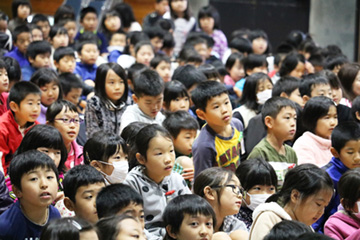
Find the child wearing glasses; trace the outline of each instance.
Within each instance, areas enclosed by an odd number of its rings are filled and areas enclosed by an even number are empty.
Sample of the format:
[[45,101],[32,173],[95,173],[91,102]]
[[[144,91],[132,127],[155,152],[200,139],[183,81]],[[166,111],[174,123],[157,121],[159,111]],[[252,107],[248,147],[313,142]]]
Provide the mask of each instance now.
[[83,164],[83,147],[77,144],[76,139],[78,135],[80,126],[82,119],[79,118],[79,114],[76,106],[72,103],[68,101],[64,100],[59,100],[50,105],[46,113],[46,118],[47,124],[51,125],[58,129],[62,136],[68,153],[67,159],[65,162],[65,167],[67,170],[77,165]]
[[248,234],[246,224],[234,217],[233,215],[238,213],[242,202],[243,190],[239,180],[233,172],[223,168],[213,167],[204,170],[196,177],[193,188],[194,193],[206,199],[214,209],[216,216],[216,224],[214,227],[214,238],[218,235],[226,233],[232,239],[248,239]]

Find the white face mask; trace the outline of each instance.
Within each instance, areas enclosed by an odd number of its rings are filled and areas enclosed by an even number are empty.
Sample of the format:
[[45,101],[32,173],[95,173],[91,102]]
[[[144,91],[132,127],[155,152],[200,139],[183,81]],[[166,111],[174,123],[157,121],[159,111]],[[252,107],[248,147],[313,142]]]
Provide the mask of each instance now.
[[269,90],[265,90],[261,92],[259,92],[256,94],[257,98],[257,103],[259,104],[263,104],[269,99],[272,97],[272,89],[267,89]]
[[247,207],[253,211],[259,205],[266,202],[265,201],[273,194],[254,194],[252,195],[248,193],[247,194],[249,197],[250,203],[249,205],[244,201]]
[[128,172],[129,166],[128,161],[119,161],[111,163],[104,162],[102,161],[98,161],[100,162],[107,165],[112,165],[114,168],[110,176],[108,175],[103,172],[101,172],[105,177],[111,184],[120,183],[122,183],[125,179]]

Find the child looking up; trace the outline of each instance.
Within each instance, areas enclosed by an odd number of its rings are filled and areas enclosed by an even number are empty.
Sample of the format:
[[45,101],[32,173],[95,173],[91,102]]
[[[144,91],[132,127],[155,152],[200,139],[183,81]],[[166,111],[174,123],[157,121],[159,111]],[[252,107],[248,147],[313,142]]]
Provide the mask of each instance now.
[[1,59],[0,60],[0,116],[8,110],[7,103],[9,86],[9,80],[5,62]]
[[68,47],[60,47],[55,50],[53,57],[54,62],[53,63],[59,74],[64,73],[73,73],[75,69],[76,65],[75,52],[72,48]]
[[14,32],[15,28],[22,25],[22,26],[27,24],[28,23],[27,18],[30,14],[32,9],[31,4],[29,0],[13,0],[12,3],[11,7],[13,19],[9,21],[8,28],[11,32]]

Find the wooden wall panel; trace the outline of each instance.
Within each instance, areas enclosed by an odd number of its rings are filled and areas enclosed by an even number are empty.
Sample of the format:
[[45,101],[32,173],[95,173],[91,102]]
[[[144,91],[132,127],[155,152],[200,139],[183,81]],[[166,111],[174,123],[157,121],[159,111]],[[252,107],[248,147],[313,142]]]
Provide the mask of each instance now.
[[154,11],[154,8],[155,0],[124,0],[124,2],[125,2],[132,6],[136,20],[141,24],[142,24],[143,18],[148,14]]
[[[53,16],[57,9],[63,2],[65,0],[30,0],[31,6],[32,4],[33,13],[41,13],[47,15],[51,15]],[[11,5],[12,1],[6,0],[1,0],[0,3],[0,9],[6,13],[9,17],[11,20],[12,18]]]

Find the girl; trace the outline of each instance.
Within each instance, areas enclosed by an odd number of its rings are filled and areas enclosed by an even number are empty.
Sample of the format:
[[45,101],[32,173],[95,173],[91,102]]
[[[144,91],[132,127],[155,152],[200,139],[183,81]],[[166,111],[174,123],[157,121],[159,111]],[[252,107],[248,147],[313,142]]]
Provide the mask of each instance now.
[[350,101],[350,105],[351,107],[351,103],[356,97],[356,96],[360,95],[360,80],[359,82],[360,76],[360,65],[357,63],[347,63],[343,65],[339,71],[338,76],[343,87],[346,98]]
[[193,188],[195,194],[206,199],[212,207],[216,216],[216,224],[214,227],[214,232],[224,231],[233,239],[247,239],[248,235],[246,225],[242,222],[234,217],[233,215],[239,212],[242,200],[243,190],[239,180],[232,171],[217,167],[213,167],[204,170],[196,177]]
[[222,59],[224,54],[228,47],[227,39],[225,35],[220,29],[220,17],[219,13],[216,8],[210,5],[202,7],[199,11],[198,16],[198,23],[201,30],[213,38],[214,42],[214,46],[213,46],[212,50],[218,54],[218,59]]
[[241,207],[239,213],[235,215],[238,219],[244,222],[249,231],[253,222],[252,215],[255,208],[260,204],[265,202],[267,198],[268,198],[277,191],[277,176],[272,166],[262,158],[258,158],[254,159],[249,159],[249,161],[245,161],[240,164],[236,171],[236,174],[243,186],[245,191],[244,196],[244,200]]
[[84,146],[85,164],[89,164],[97,170],[104,176],[105,182],[107,185],[111,184],[120,183],[124,181],[126,176],[128,172],[129,166],[127,156],[128,151],[127,146],[124,140],[119,136],[112,133],[107,133],[100,131],[91,136],[93,138],[88,139]]
[[254,54],[258,54],[259,55],[263,54],[267,54],[270,52],[270,48],[267,34],[262,30],[254,30],[253,32],[252,30],[248,37],[252,44],[252,49]]
[[117,11],[113,10],[109,10],[104,13],[104,14],[100,24],[101,28],[101,30],[100,32],[104,34],[104,35],[107,39],[108,43],[111,39],[111,36],[112,34],[117,32],[121,27],[121,20],[119,15]]
[[269,76],[263,73],[254,73],[246,78],[243,93],[239,102],[241,106],[233,110],[235,117],[239,119],[243,122],[245,129],[248,125],[250,119],[257,115],[261,111],[260,106],[264,104],[271,96],[273,87],[272,82]]
[[340,179],[338,183],[338,189],[342,205],[344,209],[340,210],[329,218],[325,224],[324,230],[324,234],[335,239],[339,240],[351,238],[352,239],[357,234],[355,233],[360,227],[360,170],[355,168],[347,171]]
[[241,79],[245,77],[245,73],[243,64],[242,63],[243,56],[241,53],[235,52],[236,53],[232,53],[227,60],[225,66],[228,73],[228,75],[226,75],[224,79],[224,83],[227,85],[235,86],[235,83]]
[[143,233],[143,229],[142,229],[141,225],[134,217],[126,215],[122,215],[118,216],[103,218],[97,222],[96,226],[98,230],[99,239],[103,240],[126,239],[137,239],[144,240],[146,239]]
[[154,70],[159,73],[160,77],[162,78],[164,82],[170,82],[171,80],[171,62],[170,58],[164,55],[157,55],[152,59],[150,63],[150,67]]
[[337,116],[337,110],[334,102],[330,98],[322,96],[311,98],[305,105],[302,115],[303,126],[306,132],[296,140],[293,146],[298,158],[298,164],[308,163],[312,163],[320,167],[326,165],[332,157],[330,150],[331,145],[331,141],[330,139],[332,131],[337,125],[338,121]]
[[310,225],[314,223],[322,216],[324,209],[330,202],[333,192],[333,183],[326,171],[312,164],[303,164],[292,169],[286,174],[283,186],[280,191],[269,198],[266,203],[258,205],[253,214],[253,224],[251,228],[249,240],[258,240],[263,239],[266,234],[268,234],[272,227],[283,220],[295,220],[303,223],[310,227]]
[[154,50],[152,45],[150,41],[141,41],[135,45],[135,55],[136,63],[141,63],[147,66],[148,67],[150,67],[150,63],[151,61],[154,57]]
[[54,51],[54,50],[60,47],[67,47],[69,43],[69,38],[68,34],[67,29],[58,25],[54,25],[51,29],[49,34],[50,42],[52,46],[52,56]]
[[48,109],[46,113],[46,118],[47,124],[51,125],[58,129],[62,136],[66,149],[68,153],[65,163],[66,170],[67,170],[77,165],[83,164],[83,148],[76,143],[76,139],[79,132],[79,126],[82,121],[79,117],[76,106],[70,102],[64,100],[60,100],[53,103]]
[[282,77],[289,76],[298,78],[300,80],[303,76],[305,72],[305,58],[302,54],[296,53],[289,53],[284,59],[281,64],[280,70],[279,71],[280,77]]
[[31,13],[32,8],[29,0],[13,0],[11,6],[13,19],[9,21],[8,28],[11,32],[13,32],[15,28],[21,25],[27,24],[28,23],[27,18]]
[[96,73],[95,84],[95,94],[92,98],[88,100],[85,111],[86,131],[87,137],[90,138],[92,134],[100,130],[116,133],[118,136],[120,133],[120,120],[122,115],[125,110],[128,90],[128,85],[125,71],[121,66],[116,63],[107,63],[99,66]]
[[151,124],[144,127],[140,130],[136,137],[136,148],[137,150],[136,157],[140,165],[133,168],[127,176],[124,183],[134,188],[144,198],[144,204],[145,224],[148,226],[157,223],[152,227],[148,227],[149,232],[163,237],[165,234],[165,228],[158,227],[158,223],[163,223],[162,216],[163,212],[169,200],[179,195],[187,194],[191,193],[184,180],[179,174],[172,171],[175,159],[175,152],[171,136],[166,129],[159,125],[155,124]]
[[40,238],[40,240],[60,240],[64,239],[81,240],[89,240],[87,239],[97,240],[99,239],[94,227],[91,224],[84,220],[79,218],[61,218],[52,221],[43,228]]
[[175,80],[171,80],[173,81],[168,82],[165,84],[164,95],[163,107],[165,111],[175,112],[181,110],[185,111],[189,111],[190,105],[190,98],[188,94],[187,90],[183,83],[180,83],[182,82]]
[[178,239],[176,240],[202,239],[212,239],[213,231],[216,224],[216,218],[215,213],[210,204],[204,199],[196,195],[183,195],[175,198],[167,205],[163,215],[164,222],[167,230],[164,240],[171,240]]
[[49,68],[41,68],[35,72],[32,76],[30,80],[32,82],[37,85],[40,89],[42,94],[41,95],[41,112],[37,120],[39,123],[44,124],[46,123],[46,113],[49,106],[56,101],[61,100],[63,95],[57,73],[53,70]]

